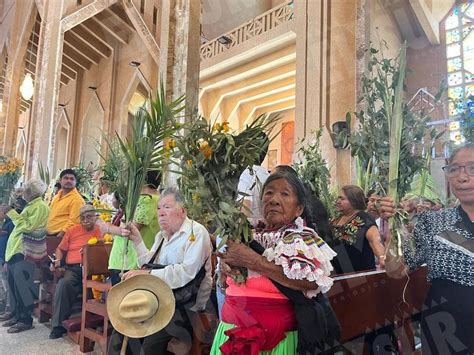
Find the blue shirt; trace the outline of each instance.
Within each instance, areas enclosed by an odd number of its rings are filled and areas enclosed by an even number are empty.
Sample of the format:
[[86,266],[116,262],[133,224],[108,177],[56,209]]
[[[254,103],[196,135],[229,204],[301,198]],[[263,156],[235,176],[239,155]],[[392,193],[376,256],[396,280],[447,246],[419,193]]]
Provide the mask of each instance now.
[[8,217],[6,217],[1,229],[0,234],[0,260],[1,262],[5,261],[5,254],[7,242],[10,235],[14,228],[14,224],[12,220]]

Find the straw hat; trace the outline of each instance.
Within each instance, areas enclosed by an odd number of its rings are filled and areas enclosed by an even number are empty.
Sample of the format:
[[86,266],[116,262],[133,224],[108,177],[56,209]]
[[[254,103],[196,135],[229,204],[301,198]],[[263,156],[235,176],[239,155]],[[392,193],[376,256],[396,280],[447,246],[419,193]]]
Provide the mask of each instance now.
[[174,315],[175,309],[175,301],[173,293],[169,286],[158,277],[150,275],[136,275],[112,287],[108,293],[107,300],[107,311],[111,322],[113,326],[119,333],[132,338],[142,338],[158,332],[167,326]]

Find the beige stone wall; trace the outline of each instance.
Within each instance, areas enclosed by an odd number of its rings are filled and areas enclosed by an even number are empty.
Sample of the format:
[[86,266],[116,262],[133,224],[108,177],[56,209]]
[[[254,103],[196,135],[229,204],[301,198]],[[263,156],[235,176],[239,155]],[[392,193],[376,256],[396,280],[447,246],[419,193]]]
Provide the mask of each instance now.
[[269,10],[274,7],[273,2],[278,3],[271,0],[206,0],[203,5],[202,18],[202,31],[205,37],[209,40],[213,39],[234,28]]
[[[158,41],[160,37],[160,21],[162,10],[162,1],[158,0],[133,0],[133,4],[140,13],[141,7],[142,2],[144,6],[144,11],[142,16],[147,26],[153,34]],[[156,22],[156,30],[153,22],[153,18],[155,10],[157,15]]]
[[[330,60],[329,65],[330,77],[328,82],[329,106],[325,122],[327,127],[332,127],[333,122],[344,121],[346,113],[350,111],[354,111],[356,107],[356,46],[357,6],[356,1],[349,5],[343,0],[331,1],[330,55]],[[350,183],[353,179],[351,158],[348,150],[335,150],[332,146],[332,142],[326,140],[325,148],[328,152],[326,156],[329,163],[332,168],[332,177],[341,185]]]
[[[87,111],[94,96],[98,98],[104,110],[103,131],[112,134],[116,131],[123,135],[126,131],[128,116],[127,107],[131,97],[140,83],[152,91],[157,88],[158,68],[136,33],[130,40],[128,45],[115,49],[115,53],[108,58],[102,59],[98,65],[93,65],[91,69],[85,72],[81,78],[60,89],[60,103],[67,103],[66,110],[69,116],[74,118],[71,136],[72,141],[71,150],[69,155],[71,164],[78,164],[81,158],[81,144],[85,121],[87,122]],[[138,69],[129,65],[132,60],[141,63]],[[97,87],[95,92],[88,87]]]
[[384,41],[387,43],[388,49],[384,49],[384,55],[388,58],[395,58],[398,54],[399,49],[403,41],[402,37],[399,30],[396,22],[390,10],[384,5],[384,1],[380,0],[374,0],[370,1],[370,41],[378,48],[380,41]]
[[10,0],[6,0],[0,3],[0,65],[3,66],[6,56],[8,56],[8,64],[6,68],[6,75],[3,79],[4,83],[4,90],[2,100],[2,110],[0,113],[0,150],[4,147],[5,138],[8,142],[8,149],[4,150],[4,154],[9,155],[15,154],[17,144],[18,126],[28,128],[24,123],[27,119],[29,112],[20,115],[19,101],[16,99],[19,94],[19,87],[24,77],[24,63],[26,46],[34,20],[36,13],[36,8],[33,0],[18,1]]
[[[276,150],[276,165],[281,165],[281,151],[285,146],[285,142],[282,142],[281,133],[282,125],[287,122],[292,122],[295,118],[295,109],[291,109],[278,113],[280,117],[279,123],[275,127],[274,132],[280,132],[270,144],[269,151]],[[265,168],[269,168],[269,167],[268,155],[262,164]]]
[[440,22],[446,17],[448,13],[454,5],[456,2],[456,0],[431,0],[432,5],[431,8],[430,8],[435,19]]

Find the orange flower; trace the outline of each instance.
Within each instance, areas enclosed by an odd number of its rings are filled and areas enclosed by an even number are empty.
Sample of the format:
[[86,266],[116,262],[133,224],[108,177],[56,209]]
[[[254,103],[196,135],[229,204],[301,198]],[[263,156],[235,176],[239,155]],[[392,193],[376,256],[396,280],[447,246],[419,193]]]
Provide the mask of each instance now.
[[206,160],[210,160],[212,155],[213,151],[211,147],[207,141],[202,141],[199,145],[199,149],[200,151],[204,156]]
[[223,122],[221,127],[224,132],[228,133],[230,130],[229,122],[225,121],[227,122]]
[[177,145],[176,141],[174,139],[171,139],[167,140],[167,141],[165,145],[165,149],[168,151],[176,147]]
[[220,124],[219,123],[215,123],[212,128],[213,133],[214,132],[218,132],[221,131],[222,128]]
[[193,164],[193,160],[190,159],[186,161],[187,164],[190,168]]

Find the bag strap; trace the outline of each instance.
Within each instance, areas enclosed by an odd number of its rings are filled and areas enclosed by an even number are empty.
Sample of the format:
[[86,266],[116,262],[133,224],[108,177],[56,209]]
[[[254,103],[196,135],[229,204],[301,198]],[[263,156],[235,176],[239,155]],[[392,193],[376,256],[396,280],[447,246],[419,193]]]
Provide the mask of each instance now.
[[159,253],[164,242],[164,236],[159,246],[156,251],[152,257],[148,262],[148,264],[153,263],[154,263],[155,260]]

